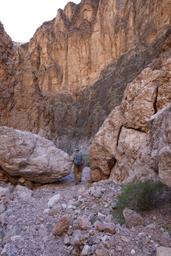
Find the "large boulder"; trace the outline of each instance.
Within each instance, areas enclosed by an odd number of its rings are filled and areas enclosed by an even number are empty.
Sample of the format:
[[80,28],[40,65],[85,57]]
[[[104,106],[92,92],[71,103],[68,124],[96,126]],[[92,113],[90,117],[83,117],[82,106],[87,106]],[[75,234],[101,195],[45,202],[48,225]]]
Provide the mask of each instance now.
[[167,247],[158,247],[157,250],[157,256],[170,256],[171,254],[171,248]]
[[107,118],[99,131],[95,137],[92,144],[90,148],[90,153],[91,173],[91,177],[93,181],[97,181],[109,177],[111,170],[115,164],[116,160],[114,156],[115,154],[116,156],[116,148],[118,140],[118,135],[122,126],[122,113],[119,107],[116,107],[115,111],[112,111],[108,118]]
[[4,127],[0,127],[0,168],[4,172],[11,176],[20,176],[32,181],[40,183],[49,183],[54,182],[60,178],[68,175],[71,169],[71,162],[68,154],[57,148],[54,143],[38,135],[33,134],[29,132],[20,131],[12,128]]
[[169,106],[163,109],[153,116],[150,121],[151,127],[150,133],[151,143],[151,156],[154,158],[155,162],[155,168],[159,174],[159,176],[162,182],[169,186],[171,186],[171,105],[169,105]]
[[[171,126],[170,109],[164,110],[164,113],[159,111],[169,106],[171,98],[170,82],[171,78],[170,68],[171,66],[170,50],[158,58],[150,65],[140,73],[138,77],[131,83],[127,85],[121,105],[114,109],[105,121],[92,142],[90,146],[90,160],[92,169],[91,174],[92,181],[96,181],[102,179],[110,177],[114,182],[121,183],[130,182],[138,179],[142,180],[152,178],[157,178],[158,171],[162,180],[166,180],[171,171],[171,149],[169,145],[171,140],[169,130]],[[154,115],[153,121],[149,122],[150,118]],[[169,179],[166,184],[171,184]]]

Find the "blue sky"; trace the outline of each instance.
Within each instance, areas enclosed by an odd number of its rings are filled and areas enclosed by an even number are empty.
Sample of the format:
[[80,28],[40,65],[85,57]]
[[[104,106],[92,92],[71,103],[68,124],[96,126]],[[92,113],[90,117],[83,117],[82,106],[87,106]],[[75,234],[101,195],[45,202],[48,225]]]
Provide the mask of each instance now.
[[[66,4],[70,0],[0,0],[0,20],[4,25],[6,32],[9,34],[13,41],[20,42],[27,42],[33,35],[36,29],[44,22],[53,19],[56,15],[58,9],[61,8],[63,9]],[[81,1],[79,0],[75,0],[72,2],[78,3]]]

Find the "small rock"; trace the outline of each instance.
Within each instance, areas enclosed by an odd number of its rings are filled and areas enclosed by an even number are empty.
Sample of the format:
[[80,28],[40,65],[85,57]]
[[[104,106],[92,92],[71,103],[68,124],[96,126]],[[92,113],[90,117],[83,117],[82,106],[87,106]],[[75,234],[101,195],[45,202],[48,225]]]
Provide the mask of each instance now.
[[73,210],[77,209],[76,208],[76,206],[69,204],[67,208],[70,210],[72,209]]
[[44,209],[43,213],[46,214],[48,214],[50,210],[48,209]]
[[23,238],[19,235],[15,235],[17,236],[12,236],[11,239],[11,241],[16,242],[14,241],[20,240]]
[[120,252],[121,250],[122,252],[122,247],[120,246],[116,246],[116,251]]
[[158,247],[157,250],[157,255],[155,256],[171,256],[171,248],[167,247]]
[[63,205],[61,205],[63,209],[66,209],[67,207],[68,206],[64,203],[61,204]]
[[24,185],[31,189],[35,188],[34,187],[34,183],[28,180],[25,180]]
[[105,217],[105,222],[110,223],[112,222],[113,216],[111,215],[109,215]]
[[102,221],[103,220],[105,219],[106,215],[102,214],[103,213],[98,212],[98,216],[97,214],[98,219]]
[[0,186],[0,198],[7,196],[9,193],[9,189],[7,188],[3,188],[5,187]]
[[1,201],[0,208],[0,214],[4,212],[6,210],[5,206]]
[[131,255],[135,255],[135,253],[136,253],[134,249],[131,250]]
[[88,239],[88,234],[83,233],[79,230],[75,230],[72,237],[72,244],[75,246],[80,246],[84,244],[85,244],[87,237]]
[[82,253],[81,251],[81,256],[85,256],[90,255],[91,251],[91,247],[89,245],[85,245],[83,248]]
[[109,236],[107,235],[105,235],[101,237],[101,240],[104,244],[109,238]]
[[94,196],[96,198],[100,198],[102,195],[104,191],[101,187],[91,187],[89,190],[90,195]]
[[126,208],[125,208],[123,212],[123,214],[125,221],[127,227],[130,228],[131,228],[135,226],[143,225],[144,223],[144,221],[141,215],[134,211],[130,209]]
[[108,203],[104,204],[105,209],[106,208],[109,208],[110,204]]
[[61,194],[57,194],[55,195],[49,199],[48,203],[48,207],[51,208],[55,205],[53,204],[56,204],[59,200],[61,196],[59,195]]
[[73,234],[73,227],[71,226],[69,226],[69,229],[67,234],[70,236]]
[[97,222],[95,225],[96,230],[102,232],[113,234],[117,233],[116,232],[115,226],[114,223],[103,223]]
[[78,225],[79,229],[84,230],[86,230],[90,228],[91,227],[91,223],[87,217],[85,216],[81,216],[83,217],[79,217],[78,220]]
[[109,254],[107,249],[103,248],[101,249],[96,249],[95,254],[97,256],[108,256]]
[[152,224],[149,224],[145,227],[151,229],[155,229],[156,228],[156,224],[154,223],[150,223]]
[[61,217],[54,227],[52,231],[53,235],[58,236],[60,236],[64,233],[68,231],[70,222],[69,216],[68,216],[64,215],[66,216]]
[[32,191],[24,186],[18,185],[16,187],[16,193],[19,198],[24,201],[30,200],[32,196]]
[[25,179],[22,177],[21,178],[20,177],[18,181],[20,182],[18,183],[24,184],[25,183]]
[[127,243],[129,242],[129,239],[125,236],[121,236],[121,240]]
[[65,235],[64,240],[64,244],[66,245],[70,245],[70,240],[68,235]]

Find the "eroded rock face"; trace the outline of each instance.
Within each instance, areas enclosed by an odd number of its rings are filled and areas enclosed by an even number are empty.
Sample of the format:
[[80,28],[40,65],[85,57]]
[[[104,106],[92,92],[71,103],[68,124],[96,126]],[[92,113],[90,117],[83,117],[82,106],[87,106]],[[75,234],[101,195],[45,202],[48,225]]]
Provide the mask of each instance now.
[[97,181],[104,178],[104,179],[109,177],[111,170],[115,164],[116,162],[115,156],[116,154],[116,149],[118,141],[118,135],[121,129],[122,125],[122,113],[119,107],[116,107],[115,111],[112,111],[108,118],[106,119],[98,133],[96,135],[90,148],[90,152],[91,172],[91,177],[93,181]]
[[150,122],[151,130],[150,128],[151,148],[151,154],[154,159],[155,163],[155,167],[157,171],[162,182],[169,186],[171,186],[171,105],[168,105],[170,106],[163,109],[156,114],[151,118]]
[[84,0],[78,5],[72,3],[68,3],[64,10],[58,10],[57,16],[53,21],[45,23],[38,29],[33,38],[28,45],[27,52],[21,52],[20,57],[30,57],[26,61],[28,64],[30,59],[31,64],[37,73],[37,77],[41,88],[43,92],[47,91],[59,93],[60,90],[74,91],[76,92],[83,89],[83,87],[91,84],[96,80],[102,69],[114,59],[116,59],[125,52],[132,48],[136,44],[142,41],[147,45],[153,43],[159,34],[160,29],[167,25],[170,25],[170,14],[169,10],[171,7],[169,0],[161,1],[152,0],[149,4],[148,1],[137,0],[133,3],[129,0],[128,2],[115,0],[104,1],[94,0]]
[[[155,178],[158,172],[161,177],[165,175],[169,177],[170,163],[170,143],[169,130],[171,126],[170,121],[170,108],[164,111],[165,115],[159,111],[170,104],[171,94],[169,89],[171,84],[171,68],[170,49],[168,52],[163,55],[144,70],[140,74],[134,81],[127,86],[121,105],[113,110],[95,137],[90,147],[90,152],[92,172],[92,180],[96,181],[110,176],[110,178],[116,182],[126,182],[138,179]],[[153,114],[157,113],[153,123],[149,127],[149,120]],[[113,166],[107,164],[114,159]],[[93,174],[98,171],[98,176]],[[170,184],[169,178],[168,181],[166,184]],[[163,180],[167,179],[166,176]]]
[[33,134],[29,132],[23,132],[12,128],[4,127],[0,127],[0,142],[1,140],[0,149],[0,166],[2,171],[12,176],[16,176],[23,177],[31,181],[42,183],[49,183],[57,181],[60,178],[68,175],[71,169],[71,162],[68,154],[59,149],[50,141],[40,136]]
[[[127,83],[132,81],[138,73],[163,51],[170,33],[170,0],[161,1],[157,0],[147,1],[138,0],[134,1],[102,0],[84,0],[79,4],[68,3],[64,10],[59,10],[55,19],[42,25],[36,32],[30,42],[22,45],[14,44],[6,34],[1,26],[1,33],[0,42],[2,46],[3,55],[0,68],[0,124],[22,130],[28,130],[54,140],[59,147],[63,149],[72,150],[74,144],[85,144],[96,132],[112,109],[120,103]],[[155,100],[150,93],[149,100]],[[159,104],[163,104],[162,97]]]

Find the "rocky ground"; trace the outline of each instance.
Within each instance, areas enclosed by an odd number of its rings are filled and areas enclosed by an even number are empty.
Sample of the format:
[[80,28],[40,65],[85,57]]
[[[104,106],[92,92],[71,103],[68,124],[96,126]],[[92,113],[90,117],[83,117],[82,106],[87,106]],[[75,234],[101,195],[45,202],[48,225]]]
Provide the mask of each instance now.
[[63,180],[57,184],[40,186],[32,190],[24,186],[20,185],[16,186],[2,182],[0,184],[0,255],[5,256],[64,256],[71,255],[122,256],[136,255],[137,256],[148,256],[156,255],[156,249],[160,246],[171,247],[171,210],[167,205],[161,209],[149,212],[143,215],[143,225],[128,228],[125,224],[123,225],[118,224],[112,213],[115,206],[117,195],[121,192],[121,187],[108,180],[92,184],[87,183],[88,173],[88,169],[84,169],[84,176],[82,184],[75,186],[74,181],[72,176]]

